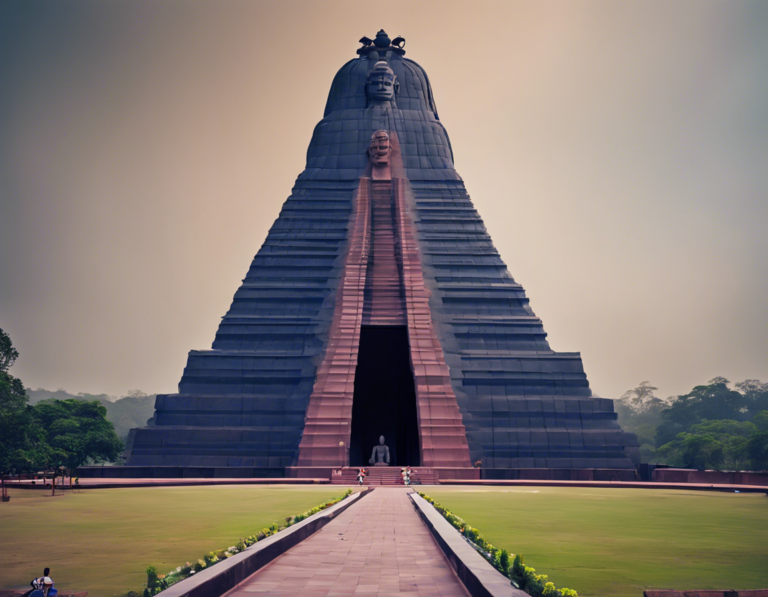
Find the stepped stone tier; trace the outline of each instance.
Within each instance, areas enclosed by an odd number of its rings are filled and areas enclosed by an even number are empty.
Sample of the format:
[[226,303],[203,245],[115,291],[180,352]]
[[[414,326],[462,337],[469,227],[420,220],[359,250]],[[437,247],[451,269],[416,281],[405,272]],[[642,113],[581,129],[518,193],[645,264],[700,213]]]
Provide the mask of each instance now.
[[520,284],[515,282],[496,250],[457,173],[447,132],[439,118],[425,69],[404,56],[402,37],[392,42],[382,30],[373,41],[363,37],[358,56],[343,66],[333,80],[323,118],[316,127],[307,154],[307,163],[221,323],[211,350],[192,350],[176,394],[158,396],[153,425],[132,432],[127,465],[135,467],[178,467],[246,470],[255,475],[306,474],[365,464],[380,435],[386,436],[393,464],[442,468],[441,478],[469,470],[480,460],[483,471],[503,469],[633,469],[637,458],[637,438],[620,430],[611,399],[592,397],[579,352],[553,352]]

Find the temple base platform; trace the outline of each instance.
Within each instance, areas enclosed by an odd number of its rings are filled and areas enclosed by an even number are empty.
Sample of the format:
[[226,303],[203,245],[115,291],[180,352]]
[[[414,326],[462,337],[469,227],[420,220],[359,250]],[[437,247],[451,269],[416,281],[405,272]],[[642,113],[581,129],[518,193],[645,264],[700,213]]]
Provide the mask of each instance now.
[[[313,467],[262,468],[250,467],[186,467],[164,466],[90,466],[78,468],[76,474],[82,478],[168,479],[183,478],[205,479],[210,478],[276,479],[306,480],[310,482],[325,480],[335,483],[355,484],[358,468],[366,468],[370,476],[399,478],[401,466],[393,465],[388,467]],[[639,479],[636,469],[571,469],[537,468],[493,469],[450,467],[412,467],[416,472],[416,480],[425,484],[448,483],[452,480],[514,480],[518,479],[570,481],[635,481]]]

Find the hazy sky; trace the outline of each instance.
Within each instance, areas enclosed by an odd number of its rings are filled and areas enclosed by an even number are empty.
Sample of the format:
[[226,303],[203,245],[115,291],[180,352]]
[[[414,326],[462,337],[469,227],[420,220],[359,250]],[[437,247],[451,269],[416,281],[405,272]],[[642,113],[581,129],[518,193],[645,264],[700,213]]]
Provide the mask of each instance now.
[[683,393],[715,376],[768,379],[768,2],[693,1],[368,2],[148,1],[3,1],[0,5],[0,327],[8,331],[22,356],[12,371],[30,387],[117,395],[131,390],[174,392],[190,348],[209,348],[220,320],[302,168],[314,125],[320,120],[333,75],[356,52],[358,38],[380,30],[407,38],[407,55],[425,67],[455,152],[456,166],[514,278],[524,286],[555,350],[580,351],[594,393],[613,398],[645,379],[660,387],[659,396]]

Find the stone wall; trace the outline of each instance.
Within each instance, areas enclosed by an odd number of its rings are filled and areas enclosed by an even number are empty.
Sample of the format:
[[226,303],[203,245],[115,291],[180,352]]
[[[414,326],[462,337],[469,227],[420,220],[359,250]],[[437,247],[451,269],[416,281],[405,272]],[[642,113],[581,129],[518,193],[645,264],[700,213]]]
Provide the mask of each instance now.
[[768,486],[768,473],[752,472],[731,472],[707,470],[708,471],[702,471],[691,469],[655,469],[652,474],[652,481],[656,482],[677,483],[722,484],[756,485],[761,486]]

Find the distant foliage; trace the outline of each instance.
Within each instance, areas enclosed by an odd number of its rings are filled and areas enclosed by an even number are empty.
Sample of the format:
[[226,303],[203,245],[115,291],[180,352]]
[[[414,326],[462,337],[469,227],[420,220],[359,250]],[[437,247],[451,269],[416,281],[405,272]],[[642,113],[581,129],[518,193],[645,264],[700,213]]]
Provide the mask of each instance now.
[[105,394],[96,395],[83,393],[74,395],[62,390],[52,391],[41,389],[27,391],[30,403],[33,404],[51,398],[63,400],[71,399],[85,401],[97,401],[106,408],[106,419],[112,423],[119,438],[126,440],[130,429],[147,426],[149,418],[153,417],[156,394],[146,394],[138,390],[132,390],[123,397],[115,399]]
[[0,328],[0,371],[7,371],[16,361],[19,355],[18,351],[13,346],[9,335]]
[[656,443],[655,436],[656,430],[662,420],[661,413],[668,405],[668,401],[662,400],[655,396],[656,387],[652,386],[649,382],[643,380],[637,388],[625,392],[620,399],[615,402],[615,406],[621,426],[626,431],[637,435],[640,448],[642,462],[656,461]]
[[734,389],[729,388],[730,381],[718,376],[705,385],[697,386],[687,394],[661,400],[654,395],[656,388],[644,381],[636,388],[625,393],[616,404],[619,421],[625,431],[637,434],[643,461],[660,463],[699,469],[764,470],[768,469],[768,433],[768,384],[755,380],[747,380],[735,384]]
[[60,474],[89,462],[115,461],[124,447],[116,435],[112,424],[105,419],[106,408],[97,401],[67,400],[46,400],[30,406],[26,390],[21,381],[10,375],[7,369],[14,364],[19,355],[13,347],[9,336],[0,329],[0,478],[21,473],[53,472]]

